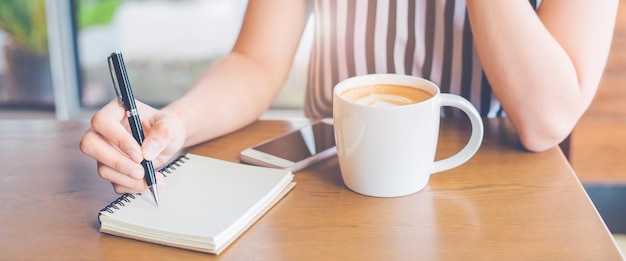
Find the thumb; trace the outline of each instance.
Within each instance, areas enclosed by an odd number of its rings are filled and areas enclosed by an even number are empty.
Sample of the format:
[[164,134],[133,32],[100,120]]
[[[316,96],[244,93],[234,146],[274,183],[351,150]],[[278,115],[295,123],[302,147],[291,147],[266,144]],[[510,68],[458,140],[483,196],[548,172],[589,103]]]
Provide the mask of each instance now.
[[157,158],[163,151],[172,140],[174,136],[173,130],[168,120],[169,118],[162,113],[158,113],[157,115],[150,120],[149,129],[147,129],[146,137],[142,146],[142,153],[145,160],[153,160]]

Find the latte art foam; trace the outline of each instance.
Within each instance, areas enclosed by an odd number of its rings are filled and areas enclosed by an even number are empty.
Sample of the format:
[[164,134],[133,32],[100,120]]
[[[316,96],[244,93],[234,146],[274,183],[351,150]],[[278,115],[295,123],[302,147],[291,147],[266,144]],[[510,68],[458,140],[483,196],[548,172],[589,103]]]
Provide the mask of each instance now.
[[368,95],[359,99],[355,100],[354,102],[359,104],[371,106],[393,106],[406,105],[416,103],[410,99],[406,97],[389,94],[378,94],[373,92]]
[[377,84],[373,85],[361,86],[348,89],[342,92],[340,96],[349,101],[363,105],[370,106],[376,106],[385,107],[406,105],[420,102],[430,98],[434,95],[424,90],[406,86],[386,84]]

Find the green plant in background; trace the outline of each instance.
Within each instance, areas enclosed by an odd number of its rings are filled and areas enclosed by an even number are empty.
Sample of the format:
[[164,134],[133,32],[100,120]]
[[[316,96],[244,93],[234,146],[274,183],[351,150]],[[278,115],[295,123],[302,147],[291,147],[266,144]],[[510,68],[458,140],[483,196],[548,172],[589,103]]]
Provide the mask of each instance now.
[[[8,34],[9,38],[5,45],[0,47],[0,55],[4,55],[6,66],[5,72],[0,78],[0,103],[4,104],[53,106],[54,102],[52,90],[52,78],[48,50],[48,38],[46,14],[46,0],[0,0],[0,29]],[[77,26],[81,28],[110,23],[119,5],[120,0],[76,0],[72,2],[77,11]],[[53,0],[57,1],[71,1],[69,0]]]
[[29,52],[39,54],[43,54],[47,53],[48,47],[45,8],[45,0],[0,0],[0,29],[9,34],[13,45],[25,52]]
[[[26,52],[41,54],[47,53],[48,46],[45,7],[45,0],[0,0],[0,29],[10,35],[12,44]],[[79,0],[77,3],[79,12],[77,21],[79,29],[94,25],[101,25],[110,23],[115,12],[120,4],[120,0]]]
[[95,25],[106,25],[110,23],[120,3],[120,0],[77,0],[78,10],[78,20],[77,18],[78,28],[80,29]]

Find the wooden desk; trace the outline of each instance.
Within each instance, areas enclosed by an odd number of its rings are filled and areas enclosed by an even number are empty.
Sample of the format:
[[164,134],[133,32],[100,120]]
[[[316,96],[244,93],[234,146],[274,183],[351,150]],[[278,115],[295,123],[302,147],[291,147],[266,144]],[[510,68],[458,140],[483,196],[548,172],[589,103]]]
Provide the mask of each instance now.
[[[116,197],[110,185],[97,176],[94,161],[79,152],[79,140],[89,125],[79,122],[31,121],[0,121],[0,259],[52,259],[73,260],[111,259],[115,260],[200,258],[234,260],[429,260],[437,259],[466,260],[480,259],[511,260],[619,260],[624,259],[560,150],[556,148],[542,153],[529,153],[521,150],[509,124],[504,120],[487,120],[484,145],[474,158],[461,167],[432,176],[430,185],[420,193],[398,198],[372,198],[351,192],[343,186],[335,157],[295,174],[298,186],[218,257],[105,235],[98,233],[97,212]],[[191,149],[192,152],[237,162],[238,151],[250,145],[295,127],[287,122],[257,122],[241,131]],[[439,156],[453,153],[467,137],[467,130],[452,122],[444,121]]]

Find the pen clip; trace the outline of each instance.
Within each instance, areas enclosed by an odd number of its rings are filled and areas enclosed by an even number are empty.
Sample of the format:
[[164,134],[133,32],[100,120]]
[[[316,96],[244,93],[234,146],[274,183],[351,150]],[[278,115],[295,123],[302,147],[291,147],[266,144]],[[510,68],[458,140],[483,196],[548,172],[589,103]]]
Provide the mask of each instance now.
[[120,85],[116,75],[114,63],[113,58],[112,56],[116,54],[113,54],[107,58],[109,69],[109,70],[114,87],[117,98],[120,105],[124,106],[123,99],[121,95]]

